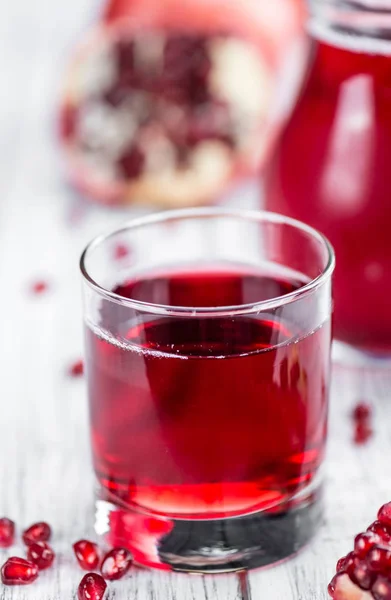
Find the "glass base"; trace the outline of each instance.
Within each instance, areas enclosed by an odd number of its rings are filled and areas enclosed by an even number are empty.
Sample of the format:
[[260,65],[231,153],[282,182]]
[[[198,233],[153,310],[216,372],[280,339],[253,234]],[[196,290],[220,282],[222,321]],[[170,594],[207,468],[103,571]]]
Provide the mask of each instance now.
[[141,566],[168,570],[198,573],[219,573],[246,570],[273,564],[294,554],[310,540],[319,527],[322,513],[322,499],[319,489],[305,501],[282,512],[260,512],[233,518],[210,520],[196,520],[172,519],[125,509],[110,502],[97,498],[95,530],[111,546],[125,546],[132,552],[135,562]]
[[360,369],[365,368],[376,369],[391,368],[391,353],[378,353],[361,350],[337,340],[333,342],[332,349],[332,360],[334,364],[342,367]]

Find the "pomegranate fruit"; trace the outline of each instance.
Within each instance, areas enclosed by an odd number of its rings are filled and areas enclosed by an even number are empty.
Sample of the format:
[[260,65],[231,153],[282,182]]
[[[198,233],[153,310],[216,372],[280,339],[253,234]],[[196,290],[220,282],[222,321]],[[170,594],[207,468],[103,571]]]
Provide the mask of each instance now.
[[76,542],[73,546],[74,552],[77,560],[82,569],[89,571],[95,570],[98,566],[99,562],[99,550],[97,544],[87,540],[82,539]]
[[328,587],[329,595],[335,600],[391,600],[391,502],[382,506],[378,512],[378,519],[368,527],[367,531],[358,535],[355,539],[354,550],[337,562],[336,573]]
[[105,581],[101,575],[94,573],[87,573],[83,578],[80,583],[78,589],[78,600],[102,600],[106,590],[107,586]]
[[104,578],[108,580],[116,580],[122,578],[127,573],[131,566],[132,562],[132,557],[130,552],[124,548],[114,548],[104,556],[101,567],[101,572]]
[[0,547],[5,548],[9,547],[13,544],[15,531],[15,523],[11,520],[7,518],[3,517],[4,518],[0,518]]
[[55,558],[55,554],[51,547],[45,542],[41,541],[36,541],[38,542],[34,542],[28,546],[27,555],[28,560],[37,565],[39,570],[43,570],[49,568],[52,564]]
[[[244,18],[247,8],[240,11],[240,19],[235,16],[236,9],[225,10],[225,18],[213,10],[213,18],[217,20],[212,31],[209,22],[211,9],[190,1],[185,9],[189,11],[187,27],[167,23],[161,14],[143,16],[143,24],[136,26],[137,17],[99,26],[78,50],[68,72],[60,115],[60,138],[64,148],[71,180],[84,193],[104,203],[123,203],[136,202],[167,206],[195,205],[211,201],[237,174],[250,171],[258,165],[262,132],[269,114],[273,85],[272,60],[254,32],[254,24]],[[194,31],[189,28],[194,16]]]
[[33,543],[40,541],[45,542],[49,540],[51,536],[51,529],[49,525],[45,522],[37,522],[29,527],[23,532],[22,536],[24,543],[28,546]]
[[38,567],[34,563],[19,557],[10,557],[1,568],[1,579],[4,585],[27,585],[34,582],[38,576]]

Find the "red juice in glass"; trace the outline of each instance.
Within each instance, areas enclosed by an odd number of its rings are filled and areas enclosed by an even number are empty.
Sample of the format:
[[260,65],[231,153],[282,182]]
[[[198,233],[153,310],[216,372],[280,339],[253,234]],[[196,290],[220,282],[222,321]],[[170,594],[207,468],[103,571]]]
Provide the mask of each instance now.
[[[87,328],[88,362],[94,367],[91,376],[91,400],[92,438],[95,469],[102,487],[128,504],[135,504],[155,512],[197,518],[225,517],[275,506],[310,482],[322,461],[325,443],[327,406],[324,365],[330,342],[329,321],[305,338],[293,323],[250,316],[238,321],[228,316],[219,318],[171,319],[146,319],[129,328],[128,323],[117,323],[122,343]],[[165,304],[184,306],[220,306],[241,304],[284,295],[301,287],[306,282],[291,278],[282,279],[239,271],[210,271],[200,273],[175,271],[134,281],[114,289],[118,295],[148,302],[164,299]]]
[[[130,269],[131,275],[108,287],[109,299],[101,298],[94,311],[95,319],[86,318],[86,334],[93,464],[98,482],[100,508],[109,506],[109,542],[128,546],[139,563],[153,566],[208,571],[228,570],[272,562],[290,553],[309,538],[317,520],[320,469],[324,456],[327,426],[327,409],[330,332],[330,304],[326,289],[322,301],[316,292],[310,290],[312,272],[304,274],[288,266],[266,261],[258,266],[234,261],[218,260],[203,262],[179,262],[146,269]],[[273,243],[273,251],[287,252],[289,237],[268,231],[265,242]],[[277,532],[266,551],[255,528],[267,539],[277,523]],[[217,539],[220,531],[232,532],[233,540]],[[216,210],[214,219],[233,219]],[[184,548],[183,537],[191,532],[193,536]],[[294,520],[300,522],[300,533],[295,529]],[[212,548],[205,553],[205,542]]]
[[313,43],[311,62],[298,102],[278,144],[266,173],[266,207],[304,221],[322,231],[334,246],[337,262],[334,280],[334,334],[339,341],[375,355],[389,355],[391,351],[391,316],[388,299],[391,289],[391,204],[390,200],[391,176],[391,44],[386,35],[391,11],[373,2],[358,9],[356,3],[321,0],[313,3],[314,9],[310,27]]

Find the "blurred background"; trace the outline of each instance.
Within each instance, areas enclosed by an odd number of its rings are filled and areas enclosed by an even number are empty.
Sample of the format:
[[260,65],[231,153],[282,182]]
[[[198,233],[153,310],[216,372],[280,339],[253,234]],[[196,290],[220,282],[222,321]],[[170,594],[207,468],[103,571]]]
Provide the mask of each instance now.
[[0,104],[3,179],[3,194],[14,195],[35,215],[33,207],[47,202],[48,210],[60,214],[71,226],[82,219],[89,220],[97,205],[115,207],[115,216],[104,209],[102,226],[107,225],[107,219],[123,219],[123,206],[134,211],[214,203],[238,191],[238,185],[256,176],[293,99],[306,48],[302,32],[302,7],[297,0],[277,0],[272,3],[249,0],[240,3],[217,0],[114,0],[103,2],[83,0],[77,3],[52,4],[43,0],[28,3],[17,0],[11,4],[1,3],[0,59],[4,76]]
[[18,286],[58,279],[55,274],[70,275],[68,286],[77,281],[77,261],[81,250],[92,236],[134,215],[158,209],[222,202],[258,205],[260,173],[271,146],[294,99],[307,49],[303,33],[303,7],[299,0],[277,0],[271,2],[223,0],[82,0],[57,4],[46,0],[2,2],[0,6],[0,63],[3,76],[0,100],[1,177],[1,234],[10,259],[1,263],[3,280],[18,281]]

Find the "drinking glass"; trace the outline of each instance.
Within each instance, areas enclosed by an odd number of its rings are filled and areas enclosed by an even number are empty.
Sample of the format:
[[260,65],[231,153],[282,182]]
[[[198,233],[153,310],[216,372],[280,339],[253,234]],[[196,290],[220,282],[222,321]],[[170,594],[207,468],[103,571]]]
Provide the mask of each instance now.
[[92,451],[96,481],[96,530],[111,544],[129,547],[137,563],[162,569],[201,572],[240,570],[268,564],[290,555],[308,541],[320,522],[322,467],[326,442],[330,352],[331,278],[334,267],[333,249],[322,235],[300,222],[273,213],[213,208],[200,208],[160,213],[138,219],[92,241],[81,257],[84,291],[86,348]]

